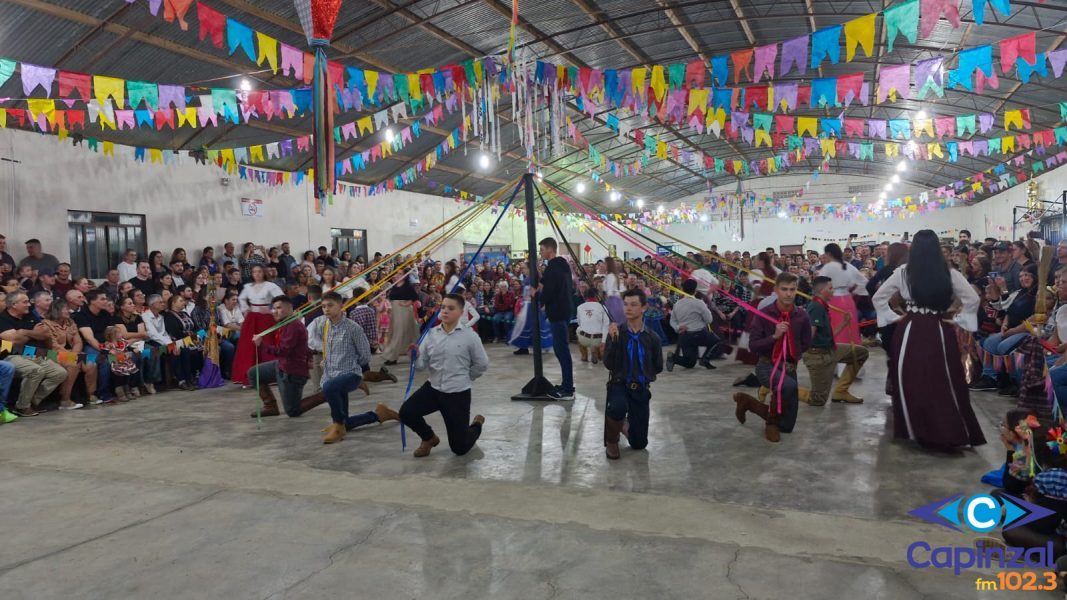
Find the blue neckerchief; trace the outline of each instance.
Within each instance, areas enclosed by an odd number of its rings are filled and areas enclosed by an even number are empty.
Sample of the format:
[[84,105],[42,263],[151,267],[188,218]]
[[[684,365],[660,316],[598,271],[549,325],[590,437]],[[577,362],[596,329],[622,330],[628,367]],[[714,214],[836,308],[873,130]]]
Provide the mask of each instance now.
[[643,372],[643,365],[645,357],[645,350],[639,339],[640,332],[634,332],[628,329],[629,339],[627,345],[627,354],[630,360],[630,365],[627,383],[632,383],[635,381],[643,386],[647,382]]

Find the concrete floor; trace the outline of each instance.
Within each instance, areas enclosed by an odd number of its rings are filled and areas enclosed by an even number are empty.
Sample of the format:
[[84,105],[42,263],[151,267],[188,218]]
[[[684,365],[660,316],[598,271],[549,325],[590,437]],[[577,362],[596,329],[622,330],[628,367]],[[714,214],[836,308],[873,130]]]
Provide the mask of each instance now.
[[[487,416],[486,432],[470,455],[455,458],[443,443],[429,458],[416,460],[401,450],[399,428],[395,423],[355,431],[341,444],[323,447],[319,431],[329,420],[326,406],[300,418],[248,419],[255,394],[235,389],[167,393],[121,406],[36,417],[0,427],[0,496],[8,507],[0,532],[0,598],[7,600],[165,598],[508,598],[525,599],[578,598],[975,598],[974,572],[958,578],[940,571],[910,569],[905,560],[906,545],[921,538],[934,544],[968,544],[970,538],[908,517],[909,510],[956,493],[984,491],[978,477],[1003,459],[994,429],[1011,402],[990,393],[972,395],[990,445],[952,455],[933,455],[892,439],[887,430],[884,355],[876,350],[863,378],[852,390],[868,399],[862,406],[801,407],[797,430],[775,446],[764,441],[756,418],[743,427],[734,420],[731,381],[746,371],[739,364],[718,360],[716,371],[676,369],[654,385],[649,448],[608,462],[602,448],[604,368],[580,363],[575,367],[579,396],[573,403],[535,404],[508,401],[530,376],[533,361],[495,345],[488,348],[493,367],[476,385],[475,410]],[[353,395],[353,410],[370,408],[378,400],[398,408],[403,385],[372,384],[373,396]],[[546,375],[559,379],[555,359],[547,354]],[[437,415],[429,421],[444,434]]]

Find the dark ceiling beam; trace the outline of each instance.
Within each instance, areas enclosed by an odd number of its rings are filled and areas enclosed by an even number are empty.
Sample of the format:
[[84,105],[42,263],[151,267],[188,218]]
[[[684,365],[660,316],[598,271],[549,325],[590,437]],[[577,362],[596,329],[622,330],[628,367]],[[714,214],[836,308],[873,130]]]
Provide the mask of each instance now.
[[[100,32],[104,24],[111,22],[115,20],[131,9],[132,4],[125,4],[105,19],[98,25],[92,28],[78,39],[75,43],[70,46],[67,50],[53,65],[57,68],[62,68],[63,64]],[[100,52],[105,52],[109,50],[117,43],[125,38],[120,36]],[[90,61],[90,65],[96,62],[97,58]]]
[[746,18],[745,14],[738,0],[729,0],[729,3],[732,10],[737,18],[737,23],[744,35],[750,46],[755,46],[757,41]]
[[666,16],[686,43],[692,48],[702,62],[709,63],[709,58],[701,48],[696,36],[690,31],[688,18],[682,11],[674,9],[670,0],[657,0],[657,4],[663,9]]
[[418,15],[407,9],[399,6],[390,0],[369,0],[389,10],[395,10],[395,14],[404,18],[412,22],[418,22],[419,27],[448,44],[474,57],[484,57],[486,53],[471,45],[437,26],[430,23],[424,20]]

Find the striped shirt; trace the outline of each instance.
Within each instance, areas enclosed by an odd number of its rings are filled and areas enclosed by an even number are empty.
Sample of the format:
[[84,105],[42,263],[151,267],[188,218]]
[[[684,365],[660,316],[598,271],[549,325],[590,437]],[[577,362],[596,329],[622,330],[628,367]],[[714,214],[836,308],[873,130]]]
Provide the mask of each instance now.
[[313,321],[308,329],[309,339],[325,340],[323,373],[322,377],[324,381],[347,373],[361,374],[361,365],[369,364],[371,356],[370,343],[363,329],[353,321],[343,317],[336,322],[329,321],[326,316],[320,316]]

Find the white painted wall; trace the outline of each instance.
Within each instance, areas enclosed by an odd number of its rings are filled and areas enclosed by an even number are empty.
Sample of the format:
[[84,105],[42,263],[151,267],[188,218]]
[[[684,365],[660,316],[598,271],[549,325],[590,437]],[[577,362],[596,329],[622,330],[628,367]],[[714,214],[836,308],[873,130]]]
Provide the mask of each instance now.
[[[289,240],[296,251],[328,243],[330,227],[367,229],[370,252],[391,252],[463,209],[463,204],[436,196],[402,192],[371,198],[338,198],[324,216],[313,214],[308,186],[271,187],[242,181],[214,167],[193,164],[188,157],[173,165],[139,164],[122,148],[116,148],[117,157],[105,157],[53,137],[0,129],[0,173],[0,232],[9,237],[9,248],[19,258],[25,238],[37,237],[43,240],[47,251],[67,260],[67,209],[141,213],[147,216],[149,249],[169,250],[177,246],[186,247],[195,260],[203,246],[254,241],[270,246]],[[666,232],[705,248],[717,243],[721,249],[761,250],[765,247],[804,243],[806,238],[846,239],[849,233],[875,234],[882,239],[898,239],[901,234],[929,227],[939,232],[969,228],[975,236],[1010,236],[1011,205],[1024,203],[1026,186],[1020,186],[971,207],[953,208],[909,219],[848,222],[829,220],[800,223],[772,217],[745,223],[745,240],[734,242],[737,225],[717,222],[671,226]],[[873,178],[825,174],[812,181],[809,175],[784,175],[745,182],[758,195],[802,188],[810,180],[805,200],[818,202],[848,200],[848,185],[870,184]],[[496,216],[485,214],[437,254],[448,258],[462,253],[463,243],[480,243]],[[525,247],[525,222],[506,216],[489,243]],[[1067,169],[1059,168],[1039,178],[1046,199],[1057,198],[1067,186]],[[264,203],[264,217],[252,218],[240,214],[241,197],[260,198]],[[567,228],[566,234],[576,246],[590,245],[596,258],[605,253],[591,236]],[[607,241],[617,244],[617,252],[646,253],[620,238],[601,232]],[[898,193],[917,193],[919,189],[903,183]],[[538,226],[538,237],[552,234],[546,225]],[[824,242],[809,240],[808,248],[821,248]],[[875,198],[878,192],[868,192],[859,199]],[[219,183],[225,176],[231,180],[227,187]],[[702,195],[686,200],[694,204]]]

